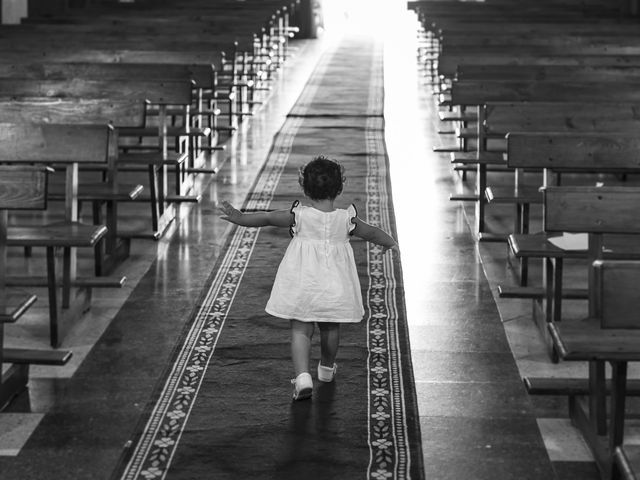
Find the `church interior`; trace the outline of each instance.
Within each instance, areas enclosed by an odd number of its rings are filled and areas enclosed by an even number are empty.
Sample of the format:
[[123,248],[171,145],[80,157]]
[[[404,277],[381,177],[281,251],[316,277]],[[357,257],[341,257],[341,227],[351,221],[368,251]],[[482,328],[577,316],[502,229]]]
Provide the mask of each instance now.
[[[640,468],[640,318],[640,253],[636,236],[640,233],[640,2],[627,0],[1,0],[0,47],[0,480],[228,479],[557,480],[636,479]],[[335,199],[337,209],[353,205],[359,219],[392,235],[399,247],[388,251],[356,234],[350,237],[365,314],[360,322],[341,326],[334,379],[319,377],[322,329],[311,337],[309,370],[314,383],[310,398],[296,401],[289,321],[264,312],[277,270],[297,226],[241,226],[226,221],[220,207],[225,201],[245,213],[285,211],[312,200],[299,185],[303,165],[322,154],[344,167],[343,189]]]

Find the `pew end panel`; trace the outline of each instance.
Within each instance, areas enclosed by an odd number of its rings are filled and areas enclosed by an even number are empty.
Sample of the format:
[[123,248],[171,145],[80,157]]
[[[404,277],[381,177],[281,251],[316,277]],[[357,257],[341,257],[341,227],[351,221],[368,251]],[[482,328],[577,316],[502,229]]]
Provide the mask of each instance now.
[[638,280],[640,276],[640,262],[610,261],[605,262],[598,260],[593,263],[594,275],[594,307],[599,314],[601,329],[640,329],[640,295],[638,295]]
[[4,409],[9,403],[27,387],[29,378],[29,368],[30,364],[51,365],[65,365],[71,357],[71,352],[62,350],[42,350],[7,348],[4,344],[4,324],[16,322],[36,301],[36,295],[8,289],[6,285],[8,214],[9,210],[44,209],[47,203],[47,177],[51,171],[51,168],[32,166],[12,166],[0,165],[0,364],[10,364],[8,368],[0,374],[0,410]]

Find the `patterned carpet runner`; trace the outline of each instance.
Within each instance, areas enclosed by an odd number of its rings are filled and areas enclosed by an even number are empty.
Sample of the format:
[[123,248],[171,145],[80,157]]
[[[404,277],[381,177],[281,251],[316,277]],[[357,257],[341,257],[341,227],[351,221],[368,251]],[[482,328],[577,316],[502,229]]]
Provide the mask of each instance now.
[[[362,323],[343,327],[336,382],[327,385],[316,382],[312,401],[292,402],[290,379],[293,375],[290,357],[288,322],[268,316],[264,310],[276,269],[289,240],[287,229],[235,227],[211,276],[188,327],[144,420],[116,476],[124,480],[167,478],[173,480],[200,478],[215,479],[422,479],[423,475],[418,416],[411,364],[399,257],[381,254],[381,248],[356,239],[352,241],[363,291],[366,313]],[[346,168],[347,183],[336,205],[356,204],[360,217],[395,234],[395,228],[384,139],[382,45],[370,37],[347,36],[327,50],[274,142],[273,147],[243,207],[247,209],[287,209],[295,199],[304,199],[297,181],[298,167],[321,153],[339,160]],[[315,335],[312,353],[313,377],[319,356],[319,335]]]

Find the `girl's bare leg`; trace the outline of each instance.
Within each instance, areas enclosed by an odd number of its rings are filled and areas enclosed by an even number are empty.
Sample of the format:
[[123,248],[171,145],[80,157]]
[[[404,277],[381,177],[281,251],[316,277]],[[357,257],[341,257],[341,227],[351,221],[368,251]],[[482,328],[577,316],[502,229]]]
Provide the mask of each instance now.
[[314,323],[291,320],[291,346],[292,358],[296,377],[302,373],[309,372],[309,366],[311,346],[311,341],[314,331]]
[[340,337],[340,323],[318,323],[321,337],[321,360],[320,365],[328,367],[333,367],[337,355]]

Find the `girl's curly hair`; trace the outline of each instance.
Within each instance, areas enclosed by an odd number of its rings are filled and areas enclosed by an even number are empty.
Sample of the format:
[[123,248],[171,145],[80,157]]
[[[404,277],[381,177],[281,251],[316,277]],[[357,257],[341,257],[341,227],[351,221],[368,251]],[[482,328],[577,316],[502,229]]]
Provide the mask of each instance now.
[[322,155],[321,154],[299,169],[299,182],[306,196],[313,200],[335,199],[342,191],[345,179],[344,174],[344,167],[337,162]]

